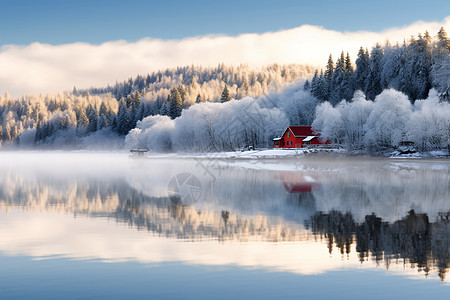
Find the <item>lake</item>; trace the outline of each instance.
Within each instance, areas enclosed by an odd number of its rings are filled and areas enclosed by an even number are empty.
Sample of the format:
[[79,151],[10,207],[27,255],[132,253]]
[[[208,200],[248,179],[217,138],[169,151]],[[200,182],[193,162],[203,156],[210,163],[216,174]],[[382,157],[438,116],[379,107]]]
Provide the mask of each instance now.
[[148,159],[131,159],[123,153],[1,152],[0,160],[0,298],[65,299],[98,298],[245,299],[398,299],[447,298],[450,292],[448,275],[450,259],[450,160],[433,160],[351,158],[340,156],[312,155],[295,158],[255,160],[193,157],[155,156]]

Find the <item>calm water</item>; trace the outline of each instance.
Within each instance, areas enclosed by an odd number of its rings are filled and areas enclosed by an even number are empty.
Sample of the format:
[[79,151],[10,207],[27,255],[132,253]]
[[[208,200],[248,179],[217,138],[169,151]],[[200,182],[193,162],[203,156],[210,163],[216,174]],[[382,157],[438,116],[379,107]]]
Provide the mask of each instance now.
[[54,153],[0,153],[0,299],[21,298],[58,299],[67,298],[158,298],[201,299],[222,298],[269,299],[292,298],[315,299],[423,299],[446,299],[450,293],[449,277],[450,249],[450,162],[417,160],[380,160],[310,157],[287,161],[267,160],[263,162],[239,160],[193,159],[170,158],[130,159],[124,154]]

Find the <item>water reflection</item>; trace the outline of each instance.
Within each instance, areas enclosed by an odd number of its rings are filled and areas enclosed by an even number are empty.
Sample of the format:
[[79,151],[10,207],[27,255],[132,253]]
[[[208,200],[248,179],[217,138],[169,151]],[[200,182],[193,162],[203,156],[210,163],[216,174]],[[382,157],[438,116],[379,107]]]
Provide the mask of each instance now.
[[[216,258],[208,262],[202,257],[195,256],[197,262],[220,264],[224,249],[235,242],[246,243],[260,242],[255,250],[263,261],[258,263],[297,271],[312,258],[293,257],[302,251],[298,246],[315,248],[308,255],[317,256],[314,264],[309,265],[308,273],[323,270],[323,265],[330,264],[330,257],[318,254],[316,245],[332,255],[337,250],[345,264],[376,262],[390,268],[394,265],[403,265],[427,275],[434,272],[444,281],[448,271],[450,255],[449,194],[450,171],[448,162],[357,161],[316,159],[287,162],[218,162],[214,177],[203,170],[195,160],[165,159],[142,162],[130,162],[123,157],[115,157],[114,162],[93,160],[86,167],[84,156],[65,162],[61,159],[57,168],[48,169],[48,161],[54,161],[55,157],[47,157],[31,164],[27,161],[1,164],[0,170],[0,208],[5,211],[24,210],[25,214],[31,211],[55,212],[77,216],[113,220],[152,234],[152,244],[158,243],[154,238],[209,243],[211,251],[205,255]],[[194,174],[196,188],[201,190],[202,198],[174,198],[174,177],[177,191],[183,178],[193,178],[188,175],[179,176],[179,174]],[[4,244],[17,245],[26,248],[28,235],[24,234],[23,240],[3,240]],[[221,263],[253,264],[248,256],[244,263],[237,253],[236,258]],[[265,246],[280,242],[278,257]],[[5,233],[13,227],[4,223],[0,230]],[[175,259],[190,260],[193,254],[187,258],[180,252]],[[184,251],[191,246],[171,245]],[[344,262],[351,257],[355,255],[353,262]],[[1,219],[14,218],[15,214]],[[155,257],[163,255],[152,252]],[[168,251],[164,246],[159,251]]]
[[432,269],[436,269],[440,278],[444,280],[449,268],[450,258],[450,226],[449,219],[450,213],[443,214],[434,222],[430,222],[427,214],[416,214],[412,209],[407,216],[391,224],[383,221],[374,214],[366,216],[363,223],[356,223],[351,214],[334,211],[327,213],[318,213],[311,218],[311,228],[314,234],[327,241],[328,248],[331,254],[333,246],[338,248],[341,254],[349,254],[351,245],[355,243],[360,262],[372,259],[379,263],[383,261],[387,269],[392,262],[408,264],[412,268],[416,268],[427,276]]

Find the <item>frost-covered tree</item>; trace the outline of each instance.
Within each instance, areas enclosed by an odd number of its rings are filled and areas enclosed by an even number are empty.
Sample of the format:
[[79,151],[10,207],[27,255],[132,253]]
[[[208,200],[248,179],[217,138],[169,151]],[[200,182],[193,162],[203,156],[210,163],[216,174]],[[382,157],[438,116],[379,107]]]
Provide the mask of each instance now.
[[447,36],[446,30],[442,27],[439,31],[436,37],[436,42],[433,49],[432,54],[432,63],[431,72],[432,84],[438,91],[442,95],[440,96],[448,101],[450,97],[450,40]]

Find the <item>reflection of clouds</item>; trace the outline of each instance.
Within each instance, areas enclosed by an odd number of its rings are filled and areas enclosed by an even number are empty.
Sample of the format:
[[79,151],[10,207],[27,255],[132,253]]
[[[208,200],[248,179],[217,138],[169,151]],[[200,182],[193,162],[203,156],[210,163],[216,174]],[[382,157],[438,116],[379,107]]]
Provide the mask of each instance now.
[[[448,162],[423,162],[359,161],[304,158],[294,161],[246,162],[226,160],[227,166],[213,182],[195,160],[172,158],[150,159],[138,163],[129,161],[125,155],[81,154],[39,153],[31,155],[9,154],[0,156],[0,209],[9,211],[9,215],[0,221],[0,250],[5,253],[37,256],[63,256],[73,258],[99,258],[106,261],[133,260],[145,262],[178,261],[210,265],[230,264],[270,268],[308,274],[344,267],[356,267],[358,260],[374,258],[377,265],[377,256],[392,269],[395,264],[403,264],[394,257],[405,257],[415,264],[423,263],[420,253],[404,254],[423,240],[434,246],[431,256],[424,256],[426,261],[435,260],[432,264],[445,263],[449,248],[449,228],[435,221],[439,212],[450,212],[449,193],[450,174]],[[193,205],[173,205],[168,197],[167,188],[169,180],[181,172],[190,172],[199,178],[203,190],[201,199]],[[401,222],[412,208],[418,213],[428,213],[431,234],[420,240],[395,226],[403,226]],[[339,219],[318,226],[317,218],[310,224],[311,216],[318,217],[332,209],[339,214],[348,211],[352,222]],[[361,229],[372,212],[390,225],[374,233]],[[321,234],[335,239],[331,242],[311,242]],[[396,235],[401,237],[405,247],[390,247]],[[285,181],[292,187],[302,186],[301,192],[296,188],[286,192]],[[342,256],[349,255],[349,262],[341,262],[340,249],[344,249]],[[328,249],[336,245],[332,259],[328,258]],[[124,223],[140,230],[128,230]],[[179,243],[193,240],[197,243]],[[97,219],[85,219],[86,215]],[[380,247],[372,247],[375,241]],[[367,237],[367,244],[361,243]]]
[[[0,251],[6,255],[20,255],[31,256],[37,259],[48,259],[54,257],[61,257],[71,259],[98,259],[105,262],[135,261],[145,263],[179,262],[209,266],[232,265],[244,267],[266,269],[272,271],[283,271],[306,275],[323,273],[334,270],[349,269],[370,269],[378,266],[375,262],[361,264],[353,245],[349,255],[342,256],[339,251],[335,251],[330,255],[325,243],[319,242],[269,243],[253,241],[242,243],[229,241],[220,243],[212,240],[197,243],[187,242],[181,242],[176,239],[157,237],[146,232],[131,230],[127,226],[118,224],[102,218],[90,219],[49,212],[24,212],[13,208],[7,216],[1,215],[0,222]],[[413,268],[404,270],[402,265],[391,264],[388,270],[415,278],[422,278]],[[430,277],[436,276],[431,273]]]
[[37,258],[54,257],[65,257],[73,259],[100,259],[107,262],[112,262],[134,260],[145,263],[155,263],[171,261],[180,261],[188,263],[207,265],[237,265],[249,267],[260,267],[306,274],[320,273],[328,270],[345,266],[338,255],[332,259],[328,259],[329,255],[326,248],[319,244],[302,242],[291,244],[282,243],[278,244],[263,243],[254,241],[246,243],[206,241],[200,243],[180,242],[175,239],[156,237],[145,232],[132,230],[123,225],[117,225],[106,219],[97,219],[75,218],[65,215],[49,213],[30,212],[26,213],[18,210],[12,210],[8,216],[0,218],[0,246],[3,253],[9,255],[29,255]]
[[336,210],[341,211],[350,211],[358,222],[362,222],[365,216],[374,213],[386,221],[393,222],[402,218],[412,209],[418,212],[427,213],[431,219],[435,219],[441,211],[450,211],[450,203],[447,199],[450,195],[450,162],[428,162],[410,163],[406,162],[400,163],[385,161],[373,161],[355,165],[350,164],[347,168],[323,180],[321,188],[313,193],[317,201],[317,210],[322,211]]

